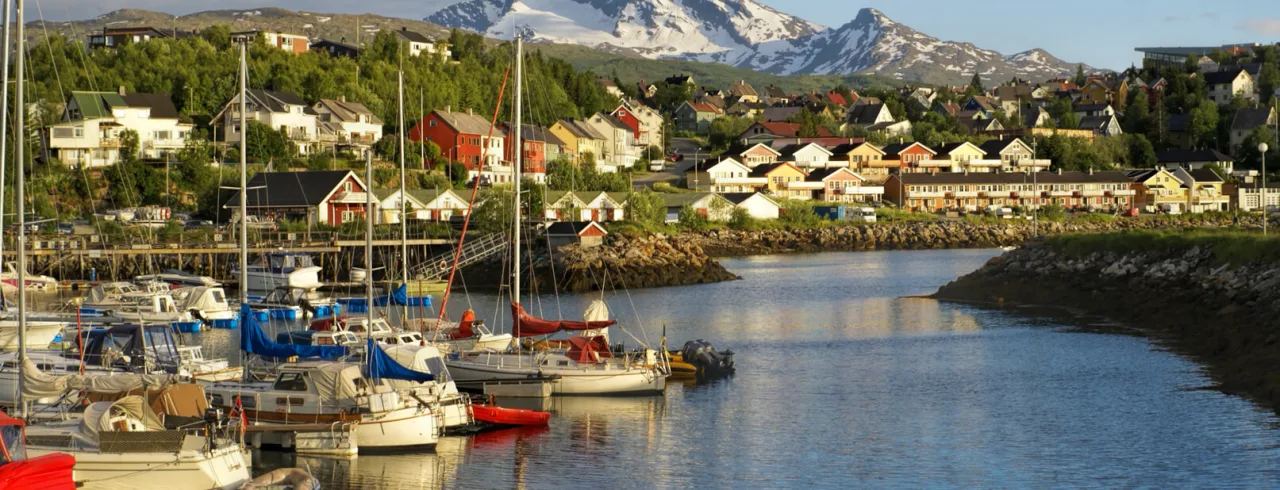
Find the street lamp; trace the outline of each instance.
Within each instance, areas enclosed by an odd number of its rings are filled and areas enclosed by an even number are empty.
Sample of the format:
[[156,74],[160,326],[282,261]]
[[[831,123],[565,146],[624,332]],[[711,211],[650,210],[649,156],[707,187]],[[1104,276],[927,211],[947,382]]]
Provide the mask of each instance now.
[[1261,204],[1263,215],[1263,224],[1262,226],[1263,234],[1266,235],[1268,222],[1267,198],[1266,177],[1266,153],[1269,148],[1267,143],[1263,142],[1258,145],[1261,157]]

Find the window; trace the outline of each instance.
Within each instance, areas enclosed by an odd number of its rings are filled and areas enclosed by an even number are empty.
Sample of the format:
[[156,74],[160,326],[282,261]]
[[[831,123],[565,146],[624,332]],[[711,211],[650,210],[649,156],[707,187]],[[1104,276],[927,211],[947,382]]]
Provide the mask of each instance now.
[[343,210],[341,213],[341,223],[346,223],[354,221],[355,217],[355,212],[348,210]]
[[349,193],[353,191],[353,182],[347,181],[342,184],[342,188],[344,192]]
[[296,391],[305,392],[309,390],[303,373],[286,372],[279,375],[273,386],[273,389],[284,391]]

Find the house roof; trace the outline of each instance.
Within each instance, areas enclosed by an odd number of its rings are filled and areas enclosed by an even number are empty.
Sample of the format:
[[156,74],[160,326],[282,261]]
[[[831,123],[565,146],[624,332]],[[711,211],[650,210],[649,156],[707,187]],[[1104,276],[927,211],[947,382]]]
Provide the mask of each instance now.
[[468,200],[464,199],[452,190],[448,189],[432,189],[417,189],[408,191],[408,195],[422,204],[427,205],[442,195],[450,194],[464,203]]
[[1097,131],[1105,129],[1115,118],[1114,116],[1087,116],[1080,118],[1078,129],[1088,129]]
[[593,221],[589,221],[585,222],[581,221],[567,222],[563,221],[550,224],[546,229],[547,236],[579,236],[589,229],[593,228],[597,229],[606,234],[608,233],[602,226]]
[[116,106],[123,107],[127,106],[123,98],[116,93],[112,92],[89,92],[75,91],[70,95],[80,109],[82,116],[87,119],[94,118],[112,117],[111,107]]
[[1213,170],[1207,167],[1203,167],[1191,170],[1187,172],[1196,182],[1224,182],[1224,179]]
[[318,48],[322,48],[326,46],[334,46],[359,53],[362,49],[360,47],[340,41],[336,41],[325,39],[320,39],[322,40],[310,44],[312,49]]
[[1213,72],[1203,74],[1205,83],[1209,85],[1230,84],[1239,76],[1243,69],[1237,68],[1236,69]]
[[957,121],[970,132],[1003,129],[1003,126],[998,119],[990,119],[982,118],[970,119],[962,118]]
[[432,112],[442,121],[460,133],[469,134],[488,135],[493,128],[489,121],[482,116],[467,112],[456,112],[438,109]]
[[719,114],[722,112],[719,107],[709,102],[699,101],[695,102],[686,102],[696,112],[705,112]]
[[1020,139],[1015,138],[1009,139],[995,139],[986,141],[981,144],[980,147],[988,157],[997,157],[1003,151],[1009,147],[1020,143]]
[[732,85],[728,91],[730,95],[739,97],[744,96],[758,96],[758,94],[752,86],[744,81],[739,81],[741,82]]
[[832,153],[821,145],[814,143],[791,143],[777,150],[782,158],[793,156],[797,152],[810,146],[815,146],[828,154]]
[[757,192],[747,192],[743,193],[723,193],[719,195],[735,205],[738,205],[756,196],[760,196],[770,203],[776,206],[778,205],[777,201],[770,197],[766,194]]
[[960,111],[960,107],[958,104],[947,102],[935,102],[935,108],[941,108],[946,112],[951,115],[957,115]]
[[708,158],[694,164],[690,169],[693,171],[704,172],[726,161],[731,161],[739,164],[745,166],[735,158],[727,158],[718,157],[714,158]]
[[[916,173],[908,173],[893,176],[902,178],[904,183],[911,185],[957,184],[1008,183],[1032,183],[1033,175],[1018,172],[1008,173],[961,173],[943,172],[938,174]],[[1061,172],[1037,172],[1034,179],[1040,183],[1095,183],[1130,182],[1131,178],[1124,172],[1115,171],[1095,172]]]
[[402,29],[392,31],[400,37],[410,42],[427,43],[433,43],[434,40],[424,35],[414,31],[410,31],[405,27],[400,28]]
[[917,142],[911,142],[909,143],[895,143],[887,145],[881,149],[885,154],[885,158],[890,160],[900,158],[900,153],[914,146],[918,146],[931,154],[936,155],[937,153],[933,150],[922,144]]
[[1092,112],[1103,111],[1110,107],[1110,104],[1104,103],[1098,103],[1096,104],[1076,104],[1073,108],[1073,112]]
[[767,96],[772,98],[787,99],[791,98],[791,95],[787,93],[782,89],[778,87],[770,85],[766,88],[766,92]]
[[668,208],[689,206],[709,196],[717,196],[719,195],[707,192],[682,192],[678,193],[659,193],[664,203],[664,206]]
[[875,124],[879,115],[886,107],[882,104],[867,104],[865,105],[859,105],[850,110],[848,119],[850,123],[860,125],[868,125]]
[[320,99],[317,103],[318,106],[323,106],[329,110],[333,118],[340,122],[360,122],[360,116],[363,115],[369,116],[372,124],[382,125],[383,121],[378,118],[374,113],[361,103],[347,101],[336,99]]
[[616,129],[620,129],[628,131],[631,131],[631,128],[619,119],[608,113],[600,112],[592,116],[594,120],[599,120],[599,121],[614,127]]
[[983,110],[988,111],[996,110],[999,106],[995,99],[989,96],[975,95],[970,100],[978,104]]
[[1210,149],[1195,149],[1191,150],[1175,150],[1159,152],[1156,153],[1157,162],[1162,164],[1179,163],[1222,162],[1234,162],[1234,159],[1216,150]]
[[997,87],[994,91],[994,96],[1002,101],[1007,100],[1016,100],[1022,96],[1026,96],[1030,97],[1034,89],[1030,84],[1023,83],[1012,85],[1004,85]]
[[839,173],[846,173],[861,178],[856,173],[846,168],[841,167],[837,168],[830,168],[813,169],[808,175],[805,180],[809,182],[824,182],[827,178]]
[[558,123],[577,138],[583,138],[599,140],[607,140],[606,136],[602,135],[588,124],[580,120],[570,119],[563,119],[558,121]]
[[833,104],[841,106],[848,106],[848,102],[843,95],[834,91],[832,91],[825,94],[827,99]]
[[1260,126],[1268,125],[1271,115],[1275,113],[1273,107],[1262,107],[1258,108],[1243,108],[1237,110],[1232,121],[1231,129],[1236,130],[1251,130]]
[[[799,134],[800,127],[800,123],[776,122],[756,122],[755,124],[764,128],[769,134],[786,137],[795,137]],[[831,133],[824,128],[818,127],[817,131],[819,137],[832,137]]]
[[982,149],[977,146],[967,142],[958,142],[954,143],[947,143],[938,148],[936,155],[941,156],[950,156],[952,152],[954,152],[962,148],[969,147],[980,150]]
[[794,169],[803,173],[799,169],[789,162],[773,162],[775,163],[763,164],[752,169],[750,176],[755,177],[764,177],[776,170],[785,166]]
[[771,122],[785,122],[791,117],[806,109],[802,107],[791,106],[793,107],[773,107],[765,108],[762,115],[764,121]]
[[[320,205],[341,183],[349,177],[359,178],[350,170],[333,171],[271,172],[262,172],[255,174],[246,185],[249,189],[246,193],[246,199],[249,207],[308,207]],[[223,208],[238,208],[239,194],[237,191]]]
[[665,80],[666,83],[670,85],[691,83],[692,77],[688,75],[675,75],[677,76],[667,77]]
[[1166,130],[1173,133],[1181,133],[1186,131],[1186,126],[1189,120],[1189,114],[1172,114],[1167,117]]
[[884,151],[872,144],[865,142],[853,143],[845,143],[829,148],[833,156],[844,156],[857,149],[864,146],[868,147],[879,153],[884,154]]
[[1042,117],[1048,117],[1048,112],[1039,106],[1033,106],[1023,110],[1023,123],[1024,127],[1034,127]]
[[150,108],[150,118],[160,118],[179,119],[179,114],[174,104],[168,95],[156,93],[140,93],[136,94],[127,94],[122,97],[128,107],[146,107]]
[[780,155],[779,151],[769,145],[762,143],[757,143],[746,145],[739,143],[734,143],[723,153],[727,155],[739,156],[757,147],[765,148],[776,156]]

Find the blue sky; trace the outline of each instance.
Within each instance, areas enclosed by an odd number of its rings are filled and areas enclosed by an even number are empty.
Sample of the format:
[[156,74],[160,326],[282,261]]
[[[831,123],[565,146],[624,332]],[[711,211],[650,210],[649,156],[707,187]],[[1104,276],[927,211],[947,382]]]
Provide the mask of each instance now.
[[[1140,60],[1134,46],[1211,45],[1244,42],[1280,42],[1280,0],[1077,0],[1066,2],[1031,0],[982,0],[975,2],[948,0],[899,0],[871,3],[852,2],[848,0],[759,0],[775,9],[835,28],[853,19],[861,7],[875,7],[890,18],[939,39],[971,42],[978,46],[1008,54],[1039,47],[1066,61],[1080,61],[1103,68],[1120,69]],[[390,16],[420,18],[455,0],[226,0],[211,3],[189,0],[39,0],[47,20],[80,19],[127,7],[182,14],[211,9],[233,9],[274,6],[299,10],[346,13],[370,12]],[[28,1],[29,19],[37,12]]]
[[851,20],[861,7],[874,7],[895,21],[940,39],[971,42],[980,47],[1010,54],[1039,47],[1064,60],[1085,63],[1104,68],[1121,69],[1140,61],[1140,55],[1132,50],[1140,46],[1207,46],[1246,42],[1280,42],[1280,0],[1219,0],[1215,1],[1169,0],[1078,0],[1067,2],[1028,0],[983,0],[975,2],[948,0],[900,0],[855,6],[848,0],[759,0],[775,9],[834,28]]

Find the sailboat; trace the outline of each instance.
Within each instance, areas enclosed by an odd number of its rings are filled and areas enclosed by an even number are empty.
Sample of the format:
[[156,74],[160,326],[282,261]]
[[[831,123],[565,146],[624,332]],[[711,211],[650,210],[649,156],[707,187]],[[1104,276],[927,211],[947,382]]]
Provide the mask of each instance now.
[[[242,445],[228,437],[226,419],[208,417],[201,413],[186,413],[205,418],[194,426],[167,428],[140,396],[127,396],[113,402],[99,402],[88,406],[80,419],[28,427],[26,435],[28,441],[27,454],[36,457],[63,452],[74,457],[73,478],[77,488],[144,487],[162,480],[167,489],[236,489],[249,479],[249,459]],[[39,374],[26,352],[26,307],[25,288],[18,288],[18,343],[17,363],[20,374],[18,381],[18,412],[24,420],[28,414],[28,401],[54,391],[65,391],[73,376],[50,380],[52,388],[43,393],[32,393],[43,387],[27,378]],[[14,156],[19,165],[16,179],[19,226],[17,269],[18,284],[24,283],[26,261],[24,203],[24,117],[16,117]],[[16,97],[18,114],[25,115],[23,26],[24,0],[17,0]],[[134,389],[133,383],[123,378],[137,375],[98,376],[113,385],[126,385],[125,392]],[[8,40],[8,4],[6,0],[6,44]],[[193,401],[203,404],[202,393]],[[147,384],[139,382],[145,393]]]
[[[242,302],[241,325],[241,350],[246,353],[273,359],[300,358],[319,358],[324,360],[286,363],[277,368],[274,380],[258,382],[215,383],[209,390],[212,405],[229,410],[236,409],[254,424],[314,425],[356,423],[356,445],[363,450],[434,448],[439,438],[440,427],[433,406],[411,393],[395,390],[386,379],[431,380],[431,374],[413,372],[393,364],[371,339],[367,339],[366,360],[363,365],[339,360],[348,356],[348,348],[343,346],[314,346],[273,343],[259,327],[247,304]],[[372,219],[366,219],[368,234],[366,242],[366,262],[372,259]],[[242,266],[247,260],[247,242],[242,232],[240,259]],[[241,214],[247,210],[244,192],[245,179],[242,172],[241,189]],[[365,217],[372,218],[373,193],[369,192]],[[368,302],[372,305],[373,288],[367,283],[366,293]],[[367,182],[371,182],[372,164],[370,160],[366,165]],[[241,85],[241,100],[243,105],[245,86]]]
[[[616,355],[610,351],[606,338],[600,335],[571,337],[571,348],[564,352],[542,351],[530,355],[489,351],[457,353],[449,357],[446,363],[456,381],[478,382],[545,378],[550,380],[553,395],[660,395],[664,392],[667,373],[655,350],[648,350],[641,356],[633,358],[632,354]],[[516,338],[573,331],[594,333],[602,331],[616,322],[607,319],[607,310],[601,302],[588,308],[588,317],[583,322],[543,320],[526,313],[520,304],[521,265],[520,248],[522,215],[520,190],[523,152],[521,148],[522,39],[517,35],[516,44],[514,149],[515,159],[513,163],[514,207],[512,307],[513,331]]]

